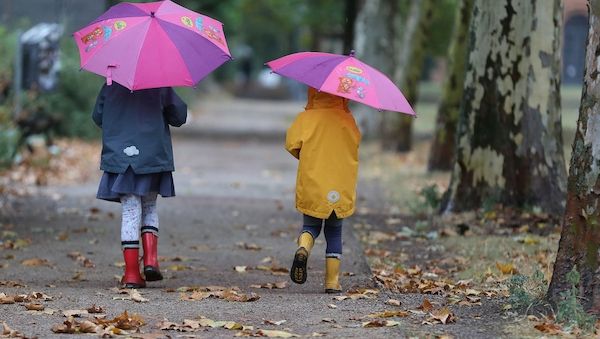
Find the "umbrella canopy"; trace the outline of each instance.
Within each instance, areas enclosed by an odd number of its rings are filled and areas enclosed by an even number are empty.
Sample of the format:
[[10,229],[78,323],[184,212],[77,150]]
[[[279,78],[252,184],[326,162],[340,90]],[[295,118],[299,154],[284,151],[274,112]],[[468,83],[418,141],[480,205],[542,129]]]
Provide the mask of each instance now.
[[222,28],[222,24],[218,21],[187,9],[169,0],[146,3],[121,3],[112,7],[106,12],[84,28],[73,34],[80,53],[81,68],[106,77],[109,85],[113,80],[132,90],[151,88],[177,86],[194,86],[205,76],[231,58]]
[[328,53],[314,52],[301,52],[288,55],[266,63],[274,72],[301,82],[319,90],[365,104],[380,110],[387,110],[405,113],[411,115],[416,114],[402,93],[389,78],[374,68],[355,58],[353,52],[348,56]]

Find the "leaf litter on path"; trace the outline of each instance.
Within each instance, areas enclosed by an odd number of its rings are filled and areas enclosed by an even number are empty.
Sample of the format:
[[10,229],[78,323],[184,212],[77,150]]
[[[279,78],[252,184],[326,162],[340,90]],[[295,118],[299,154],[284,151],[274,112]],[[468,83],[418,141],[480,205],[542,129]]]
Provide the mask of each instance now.
[[247,293],[243,293],[236,287],[207,286],[205,287],[184,287],[177,289],[180,293],[180,300],[185,301],[198,301],[211,298],[221,299],[232,302],[252,302],[260,299],[259,295],[253,292]]
[[141,293],[136,289],[125,289],[115,288],[117,287],[109,289],[112,291],[119,294],[126,294],[129,296],[123,297],[119,296],[117,297],[113,297],[113,300],[131,300],[137,302],[143,303],[144,302],[148,302],[149,300],[141,295]]

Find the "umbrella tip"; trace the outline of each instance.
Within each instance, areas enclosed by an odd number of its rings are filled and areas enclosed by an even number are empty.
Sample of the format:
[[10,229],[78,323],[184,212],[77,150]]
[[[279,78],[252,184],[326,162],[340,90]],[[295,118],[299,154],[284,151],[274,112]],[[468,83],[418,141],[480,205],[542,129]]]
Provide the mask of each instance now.
[[350,57],[354,57],[355,55],[355,51],[356,50],[352,49],[349,54]]

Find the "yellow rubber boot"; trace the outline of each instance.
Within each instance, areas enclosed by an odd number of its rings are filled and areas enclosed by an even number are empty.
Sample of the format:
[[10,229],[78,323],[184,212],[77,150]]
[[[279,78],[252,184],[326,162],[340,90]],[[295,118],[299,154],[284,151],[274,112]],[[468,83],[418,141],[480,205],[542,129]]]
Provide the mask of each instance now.
[[338,293],[342,291],[341,286],[339,282],[340,264],[341,262],[339,258],[331,257],[326,257],[325,280],[325,293]]
[[302,232],[298,239],[298,248],[295,254],[294,259],[290,273],[290,277],[292,281],[296,283],[301,284],[305,283],[307,276],[307,261],[314,244],[314,239],[309,232]]

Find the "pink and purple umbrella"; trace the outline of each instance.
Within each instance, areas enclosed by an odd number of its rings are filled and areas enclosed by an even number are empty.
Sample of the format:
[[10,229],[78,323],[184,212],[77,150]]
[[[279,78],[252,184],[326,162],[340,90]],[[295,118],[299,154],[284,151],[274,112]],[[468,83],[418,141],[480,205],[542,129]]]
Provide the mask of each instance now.
[[112,7],[86,27],[73,34],[80,52],[81,68],[106,77],[108,85],[114,81],[132,90],[161,87],[182,86],[194,86],[208,74],[231,58],[221,23],[211,18],[189,10],[169,0],[145,3],[121,3]]
[[296,80],[319,90],[365,104],[380,110],[386,110],[404,113],[415,116],[414,111],[402,93],[388,77],[372,67],[355,58],[353,51],[350,56],[317,52],[301,52],[285,56],[267,63],[273,72]]

